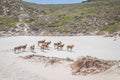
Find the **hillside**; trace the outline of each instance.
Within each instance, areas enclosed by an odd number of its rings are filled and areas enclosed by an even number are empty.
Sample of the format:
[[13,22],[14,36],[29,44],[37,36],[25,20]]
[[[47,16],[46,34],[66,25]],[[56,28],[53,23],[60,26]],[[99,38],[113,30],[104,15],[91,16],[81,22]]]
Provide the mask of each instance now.
[[[111,37],[93,36],[63,36],[57,36],[59,37],[53,36],[11,36],[13,37],[0,38],[0,80],[114,80],[119,80],[120,78],[120,44],[120,38],[115,41],[113,39],[115,38]],[[37,44],[38,40],[42,40],[44,39],[47,41],[51,41],[51,43],[48,48],[43,50],[42,52],[40,48]],[[65,44],[62,50],[55,49],[54,46],[54,42],[57,42],[60,41]],[[25,50],[21,49],[22,50],[17,50],[15,54],[13,50],[15,46],[25,45],[23,44],[27,44],[27,46]],[[73,51],[67,51],[66,45],[71,44],[71,43],[75,45],[72,50]],[[35,47],[34,51],[31,51],[30,48],[31,45],[35,45]]]
[[0,34],[4,34],[2,33],[16,35],[17,32],[19,35],[23,35],[23,28],[26,24],[28,28],[29,26],[29,34],[36,35],[79,35],[99,35],[103,34],[110,33],[110,34],[115,32],[120,31],[120,0],[89,0],[85,2],[76,4],[69,4],[47,5],[35,4],[27,2],[25,2],[21,0],[3,0],[5,1],[0,1]]

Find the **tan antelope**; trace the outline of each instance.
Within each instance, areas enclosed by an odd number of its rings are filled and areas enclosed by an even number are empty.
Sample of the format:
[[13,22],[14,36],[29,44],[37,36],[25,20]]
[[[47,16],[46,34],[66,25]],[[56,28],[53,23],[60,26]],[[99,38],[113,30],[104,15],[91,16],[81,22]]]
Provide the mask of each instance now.
[[62,49],[64,46],[64,44],[59,44],[61,45],[57,45],[57,49],[59,50],[63,50]]
[[38,46],[46,41],[44,40],[40,40],[42,41],[38,41]]
[[45,50],[46,46],[45,45],[41,45],[40,48],[42,52]]
[[15,47],[14,48],[14,53],[20,52],[21,51],[21,47],[19,46]]
[[36,45],[32,45],[31,47],[30,45],[30,51],[33,52],[34,52],[35,46]]
[[14,53],[20,52],[22,49],[24,52],[27,46],[27,43],[26,45],[22,45],[15,47],[14,48]]
[[73,50],[74,45],[67,45],[67,51],[72,51],[72,48]]
[[23,45],[20,45],[20,47],[24,52],[27,46],[27,44]]
[[51,43],[51,41],[47,42],[44,42],[44,46],[45,44],[47,49]]
[[54,47],[55,49],[58,48],[58,45],[61,45],[62,42],[61,41],[59,42],[54,43]]

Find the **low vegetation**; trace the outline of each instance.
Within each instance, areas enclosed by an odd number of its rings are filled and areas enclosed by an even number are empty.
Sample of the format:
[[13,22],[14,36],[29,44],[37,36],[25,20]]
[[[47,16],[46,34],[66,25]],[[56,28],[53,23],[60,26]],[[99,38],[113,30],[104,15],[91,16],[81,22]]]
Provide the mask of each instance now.
[[84,2],[75,4],[71,4],[63,5],[65,4],[51,5],[44,5],[31,3],[22,1],[23,0],[5,0],[0,2],[0,31],[6,31],[11,30],[12,27],[13,29],[16,27],[16,23],[20,23],[24,22],[24,23],[28,24],[32,31],[34,31],[38,33],[39,34],[41,34],[41,31],[46,32],[46,33],[42,35],[47,35],[50,33],[53,35],[58,34],[56,33],[60,34],[61,32],[65,35],[70,34],[75,34],[79,33],[88,34],[96,32],[94,31],[98,31],[97,35],[98,34],[102,34],[104,32],[108,32],[112,33],[118,31],[119,31],[120,13],[120,1],[118,0],[88,0]]
[[[110,61],[106,60],[98,59],[94,57],[87,56],[85,57],[80,58],[74,62],[73,63],[71,66],[73,75],[83,75],[94,74],[103,72],[111,68],[112,66],[117,65],[115,62],[116,61]],[[117,62],[118,64],[118,61]]]
[[22,55],[21,58],[31,60],[35,62],[37,62],[44,63],[46,68],[47,66],[51,65],[59,64],[65,61],[73,62],[73,60],[69,58],[65,59],[54,57],[48,57],[37,55],[27,55],[23,57]]

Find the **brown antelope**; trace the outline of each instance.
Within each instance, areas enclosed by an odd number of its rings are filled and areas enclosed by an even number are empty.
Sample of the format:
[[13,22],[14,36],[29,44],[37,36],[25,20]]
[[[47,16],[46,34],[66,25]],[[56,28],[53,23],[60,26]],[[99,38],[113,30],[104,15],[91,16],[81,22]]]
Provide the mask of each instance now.
[[20,51],[21,51],[21,47],[19,46],[15,47],[14,48],[14,53],[16,53]]
[[34,52],[35,46],[33,45],[31,46],[30,47],[30,51],[33,52]]
[[42,41],[38,41],[38,47],[40,43],[41,44],[45,42],[45,40],[40,40]]
[[44,46],[45,44],[47,49],[49,45],[50,45],[51,41],[47,42],[44,42]]
[[41,45],[40,48],[42,52],[44,51],[45,47],[45,45]]
[[72,51],[72,48],[73,50],[74,45],[67,45],[67,51]]
[[57,49],[59,50],[60,49],[61,51],[64,46],[64,44],[59,44],[61,45],[57,45]]
[[44,50],[46,48],[48,48],[48,47],[47,43],[42,43],[41,47],[42,46],[44,46]]
[[49,42],[45,42],[48,46],[51,42],[50,40]]
[[59,42],[54,43],[54,47],[55,49],[58,48],[58,45],[61,45],[62,42],[61,41]]
[[26,45],[22,45],[15,47],[14,48],[14,53],[20,52],[22,49],[24,52],[27,46],[27,43]]
[[21,45],[20,48],[23,49],[24,52],[27,46],[27,44],[23,45]]

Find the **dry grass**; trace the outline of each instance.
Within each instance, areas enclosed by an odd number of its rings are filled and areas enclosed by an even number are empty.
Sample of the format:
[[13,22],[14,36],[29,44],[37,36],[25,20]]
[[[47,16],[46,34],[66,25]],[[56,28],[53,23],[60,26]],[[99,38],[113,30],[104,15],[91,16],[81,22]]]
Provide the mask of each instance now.
[[72,72],[74,75],[78,75],[76,74],[80,75],[94,74],[99,73],[105,71],[109,69],[114,65],[116,65],[112,62],[114,61],[110,61],[98,59],[94,57],[86,56],[88,57],[79,58],[77,61],[73,62],[72,66],[71,64]]
[[58,58],[54,57],[48,57],[36,55],[28,55],[20,58],[31,60],[33,61],[31,62],[41,62],[45,64],[45,66],[58,64],[62,63],[64,61],[71,61],[73,60],[69,58],[65,59]]
[[55,58],[49,58],[47,61],[46,66],[51,65],[57,64],[58,63],[62,63],[60,61],[62,60]]

